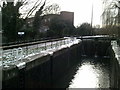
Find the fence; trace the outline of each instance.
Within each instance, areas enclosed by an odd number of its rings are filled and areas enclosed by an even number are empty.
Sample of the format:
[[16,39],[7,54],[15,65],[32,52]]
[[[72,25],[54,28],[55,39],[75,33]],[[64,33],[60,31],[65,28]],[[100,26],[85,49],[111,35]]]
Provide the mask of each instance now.
[[68,45],[72,43],[74,43],[74,41],[78,40],[75,38],[65,37],[67,38],[55,39],[42,41],[27,43],[20,44],[8,46],[3,46],[0,51],[0,60],[1,58],[0,62],[1,60],[0,66],[3,65],[3,66],[6,65],[11,65],[16,64],[14,63],[19,61],[22,62],[22,60],[31,56],[42,53],[43,51],[50,50],[54,49],[59,48],[63,45]]

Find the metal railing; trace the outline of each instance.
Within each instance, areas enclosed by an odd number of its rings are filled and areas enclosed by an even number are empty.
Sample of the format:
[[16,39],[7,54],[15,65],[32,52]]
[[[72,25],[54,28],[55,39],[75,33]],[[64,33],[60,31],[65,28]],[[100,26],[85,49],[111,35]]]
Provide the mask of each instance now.
[[70,43],[74,43],[74,41],[78,40],[75,38],[62,38],[60,39],[48,40],[40,42],[34,42],[22,44],[10,46],[1,47],[3,48],[0,50],[0,60],[1,58],[0,62],[1,60],[0,64],[4,66],[5,65],[12,65],[19,61],[22,62],[22,60],[31,56],[35,56],[34,55],[42,53],[43,51],[57,49],[55,48],[59,48],[63,45],[69,45]]

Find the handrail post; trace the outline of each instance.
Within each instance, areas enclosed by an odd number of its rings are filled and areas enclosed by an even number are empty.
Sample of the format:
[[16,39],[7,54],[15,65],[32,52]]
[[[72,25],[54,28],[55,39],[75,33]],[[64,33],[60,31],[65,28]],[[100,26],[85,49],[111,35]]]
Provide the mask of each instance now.
[[52,40],[51,42],[51,50],[52,48]]
[[45,43],[45,50],[47,50],[46,41]]

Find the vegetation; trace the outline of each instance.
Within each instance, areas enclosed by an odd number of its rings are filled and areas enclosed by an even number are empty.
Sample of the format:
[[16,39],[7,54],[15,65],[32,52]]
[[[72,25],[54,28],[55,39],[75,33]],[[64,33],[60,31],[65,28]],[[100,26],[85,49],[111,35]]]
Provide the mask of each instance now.
[[67,21],[66,21],[59,17],[54,17],[51,21],[49,28],[50,26],[50,30],[48,30],[47,35],[49,37],[60,37],[69,36],[73,35],[75,27],[70,23]]
[[[29,0],[25,0],[22,2],[17,2],[16,4],[13,2],[11,2],[3,3],[2,10],[2,21],[3,27],[2,25],[3,35],[3,43],[15,42],[29,40],[37,39],[48,38],[55,38],[69,36],[74,36],[79,35],[77,36],[84,35],[93,35],[93,29],[90,24],[86,23],[84,23],[80,26],[76,28],[70,22],[65,20],[61,18],[59,12],[60,14],[60,9],[59,5],[55,4],[51,5],[45,7],[46,3],[46,0],[42,3],[41,4],[42,0],[37,0],[31,8],[26,11],[27,12],[21,13],[20,10],[21,10],[25,7],[26,9],[26,5],[29,5]],[[52,18],[49,23],[51,23],[47,26],[49,26],[49,30],[48,30],[44,32],[40,32],[40,27],[43,25],[41,24],[44,17],[44,16],[52,14],[56,16]],[[18,35],[18,32],[24,32],[24,35]],[[30,18],[33,13],[34,15],[34,17]],[[32,24],[31,22],[32,19]]]
[[104,2],[103,0],[104,6],[104,11],[102,15],[103,29],[104,30],[106,31],[102,31],[100,32],[104,32],[110,35],[115,35],[116,37],[120,37],[120,30],[119,32],[120,26],[120,1],[118,0],[113,0],[110,2],[109,2],[106,0]]
[[94,35],[94,31],[90,24],[88,23],[83,23],[83,24],[77,27],[77,32],[76,30],[77,34],[78,35],[83,36]]
[[[15,42],[19,40],[24,40],[28,38],[29,37],[30,37],[29,39],[35,38],[35,36],[37,33],[38,26],[40,25],[40,16],[42,13],[42,11],[45,5],[46,1],[46,0],[44,2],[41,6],[41,4],[40,0],[36,1],[35,4],[36,5],[33,5],[31,9],[29,9],[27,13],[22,13],[24,14],[23,16],[20,12],[20,9],[26,7],[26,5],[29,5],[29,0],[25,0],[22,2],[18,2],[17,1],[16,6],[14,2],[9,2],[5,3],[4,1],[2,8],[2,24],[3,38],[3,42],[7,42],[5,43],[11,42]],[[34,24],[32,28],[30,27],[29,26],[27,20],[33,13],[35,13],[34,22]],[[18,32],[23,32],[26,34],[24,35],[18,35]],[[24,19],[23,17],[24,15]]]
[[19,28],[20,30],[21,25],[22,27],[23,20],[19,18],[20,16],[19,12],[19,8],[21,5],[21,3],[18,3],[15,7],[13,2],[9,2],[6,7],[5,3],[2,9],[2,27],[4,39],[5,37],[7,41],[15,41],[17,38],[17,34]]

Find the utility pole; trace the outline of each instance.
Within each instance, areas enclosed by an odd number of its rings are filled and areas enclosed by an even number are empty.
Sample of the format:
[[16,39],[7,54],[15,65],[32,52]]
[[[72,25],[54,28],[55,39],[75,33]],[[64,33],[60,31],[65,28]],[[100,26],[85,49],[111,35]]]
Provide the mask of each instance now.
[[93,5],[92,3],[92,8],[91,19],[91,26],[92,28],[93,20]]
[[[93,20],[93,2],[92,4],[92,8],[91,19],[91,27],[92,29]],[[92,30],[91,31],[91,36],[92,34]]]

